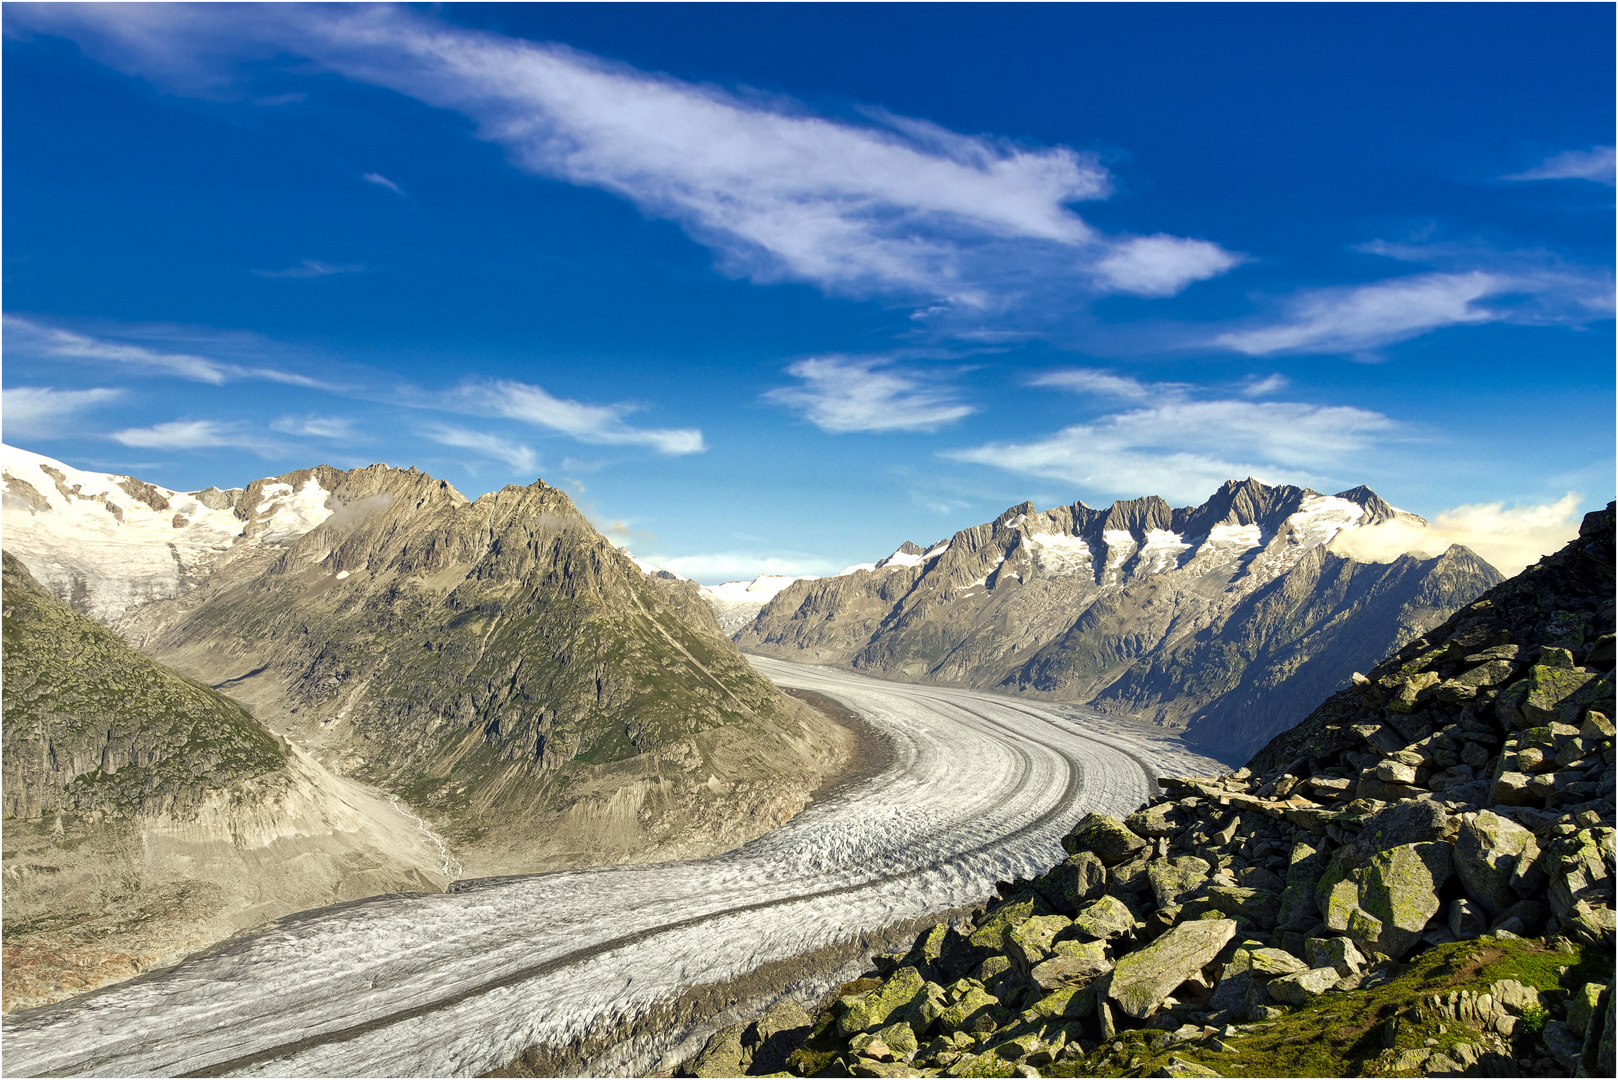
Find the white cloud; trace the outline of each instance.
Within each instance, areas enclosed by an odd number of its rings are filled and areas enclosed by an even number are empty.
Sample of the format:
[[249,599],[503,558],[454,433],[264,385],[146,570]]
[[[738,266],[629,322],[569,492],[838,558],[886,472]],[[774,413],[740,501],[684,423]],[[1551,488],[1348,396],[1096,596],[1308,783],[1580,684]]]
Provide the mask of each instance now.
[[367,268],[362,264],[348,264],[336,265],[310,259],[302,259],[297,266],[276,270],[253,270],[252,273],[260,277],[271,279],[310,279],[359,272]]
[[1508,180],[1523,181],[1567,179],[1582,179],[1612,186],[1618,181],[1615,177],[1615,148],[1611,146],[1596,146],[1587,150],[1562,152],[1548,158],[1539,165],[1524,172],[1503,177]]
[[1045,439],[1027,443],[991,443],[979,447],[943,452],[946,458],[989,465],[1015,472],[1058,479],[1104,493],[1135,496],[1149,491],[1177,501],[1198,502],[1225,480],[1252,475],[1267,482],[1312,483],[1323,474],[1339,472],[1346,456],[1364,449],[1398,429],[1396,423],[1381,413],[1349,407],[1325,407],[1299,403],[1218,400],[1180,401],[1101,417],[1089,423],[1069,427]]
[[460,388],[456,396],[464,405],[481,412],[497,415],[568,435],[586,443],[617,445],[643,445],[665,455],[682,455],[702,452],[706,449],[699,429],[646,429],[633,427],[624,422],[623,415],[635,411],[633,404],[592,405],[554,397],[539,386],[510,380],[499,380],[491,383],[471,383]]
[[1124,376],[1100,369],[1077,368],[1057,370],[1037,376],[1029,381],[1030,386],[1053,387],[1098,397],[1107,397],[1136,402],[1157,402],[1182,399],[1192,388],[1189,384],[1165,382],[1147,383],[1130,376]]
[[795,410],[822,430],[833,433],[901,431],[930,431],[975,412],[975,407],[956,401],[947,390],[927,386],[918,373],[883,368],[890,362],[884,358],[863,358],[832,355],[805,359],[792,364],[787,371],[802,381],[800,386],[776,388],[762,395],[768,400]]
[[486,433],[448,425],[434,424],[423,428],[423,434],[428,438],[442,445],[474,450],[486,458],[504,462],[520,473],[537,475],[539,468],[538,459],[530,447]]
[[1249,378],[1242,386],[1241,393],[1248,397],[1263,397],[1284,389],[1289,385],[1289,380],[1278,372],[1262,378],[1255,376]]
[[404,192],[398,184],[381,174],[372,172],[362,174],[361,179],[367,182],[391,191],[395,194],[403,196]]
[[962,135],[920,120],[867,110],[870,123],[856,123],[814,115],[798,103],[652,74],[560,46],[465,29],[398,7],[274,5],[219,9],[203,5],[106,6],[44,5],[21,11],[7,21],[73,37],[92,55],[187,92],[218,94],[245,60],[292,52],[353,79],[383,86],[472,118],[481,137],[504,146],[517,166],[536,174],[617,193],[648,214],[672,220],[715,251],[727,272],[762,281],[803,280],[837,293],[890,296],[974,308],[1014,302],[1001,276],[1008,265],[1034,269],[1031,280],[1062,279],[1069,294],[1116,290],[1160,297],[1229,268],[1236,260],[1211,243],[1165,236],[1102,238],[1068,204],[1111,194],[1111,178],[1094,154],[1063,147],[1029,147],[986,136]]
[[310,416],[283,416],[272,422],[270,426],[272,430],[293,435],[338,440],[349,440],[355,437],[351,419],[344,417]]
[[76,414],[120,397],[124,391],[114,388],[94,388],[82,390],[58,390],[48,387],[7,387],[0,396],[0,408],[6,437],[36,437],[59,436],[72,433],[62,428],[64,421]]
[[1175,295],[1192,283],[1221,275],[1244,260],[1210,242],[1159,234],[1129,239],[1118,244],[1096,264],[1097,275],[1114,290],[1146,297],[1163,297]]
[[131,428],[111,433],[110,437],[121,444],[132,447],[177,450],[188,450],[227,447],[241,447],[263,454],[273,453],[279,449],[234,424],[227,424],[209,420],[171,421],[144,428]]
[[219,385],[234,379],[257,379],[314,388],[324,388],[325,384],[302,375],[272,368],[250,367],[184,352],[172,352],[100,338],[46,325],[20,316],[4,315],[3,320],[6,353],[30,358],[113,364],[139,371]]
[[1270,355],[1280,353],[1361,353],[1404,340],[1443,326],[1491,322],[1505,317],[1499,312],[1474,305],[1481,298],[1509,290],[1511,279],[1476,271],[1465,273],[1438,273],[1406,277],[1352,287],[1309,290],[1294,298],[1284,319],[1270,325],[1219,334],[1212,343],[1250,355]]
[[718,552],[668,556],[659,555],[643,558],[640,562],[670,571],[681,577],[692,579],[706,585],[720,584],[728,581],[749,580],[761,575],[806,576],[824,576],[834,573],[839,567],[817,557],[795,553],[777,553],[771,554],[743,551]]
[[1331,545],[1332,551],[1368,562],[1389,562],[1406,553],[1429,559],[1456,543],[1469,548],[1509,578],[1543,556],[1554,553],[1577,535],[1581,518],[1578,513],[1581,497],[1571,492],[1555,502],[1506,508],[1502,502],[1464,505],[1441,511],[1426,528],[1409,521],[1396,520],[1338,535]]

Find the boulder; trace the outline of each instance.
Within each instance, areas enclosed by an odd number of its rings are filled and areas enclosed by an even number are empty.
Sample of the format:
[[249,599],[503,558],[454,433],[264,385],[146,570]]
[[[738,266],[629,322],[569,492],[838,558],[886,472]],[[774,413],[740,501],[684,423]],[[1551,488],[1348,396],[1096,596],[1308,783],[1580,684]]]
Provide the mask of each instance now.
[[1007,949],[1006,936],[1012,928],[1032,917],[1049,915],[1053,913],[1049,903],[1037,893],[1029,892],[1009,899],[986,915],[968,939],[969,944],[1001,953]]
[[1214,908],[1231,918],[1245,919],[1261,930],[1267,931],[1275,927],[1282,901],[1280,896],[1272,892],[1235,886],[1211,887],[1207,893],[1207,898]]
[[1349,938],[1309,938],[1305,946],[1306,958],[1311,968],[1332,968],[1342,977],[1358,974],[1365,969],[1367,962]]
[[1176,905],[1198,892],[1207,882],[1211,867],[1206,860],[1193,856],[1183,856],[1169,859],[1155,860],[1149,865],[1147,873],[1154,898],[1159,908]]
[[1467,893],[1492,919],[1543,884],[1544,876],[1537,866],[1540,850],[1533,832],[1506,818],[1487,810],[1463,815],[1453,851],[1455,871]]
[[1516,771],[1505,771],[1496,779],[1490,795],[1490,802],[1495,805],[1512,807],[1529,806],[1541,803],[1544,797],[1531,786],[1532,776]]
[[1066,986],[1054,990],[1038,1001],[1023,1015],[1027,1019],[1030,1012],[1039,1019],[1054,1020],[1080,1019],[1093,1014],[1095,1007],[1095,994],[1093,990],[1085,991],[1073,986]]
[[979,987],[970,986],[956,1002],[948,1007],[938,1020],[939,1026],[946,1032],[964,1031],[970,1033],[994,1030],[1009,1016],[1009,1012],[1000,1006],[1000,1000]]
[[1165,801],[1145,808],[1125,819],[1126,826],[1137,835],[1151,839],[1176,836],[1182,829],[1185,815],[1174,803]]
[[873,1031],[885,1027],[894,1011],[908,1006],[924,990],[925,982],[915,967],[905,967],[898,970],[878,987],[853,1000],[846,1011],[838,1018],[838,1031],[845,1038],[862,1032]]
[[1580,899],[1594,900],[1609,899],[1613,896],[1613,877],[1611,867],[1613,859],[1613,829],[1586,829],[1573,834],[1556,838],[1548,843],[1540,863],[1549,878],[1548,900],[1553,913],[1564,920],[1570,916],[1574,905]]
[[1269,995],[1275,1000],[1295,1006],[1303,1005],[1313,998],[1335,987],[1341,977],[1334,967],[1323,967],[1310,969],[1271,980],[1268,986]]
[[1489,918],[1479,906],[1465,899],[1458,899],[1451,902],[1447,918],[1447,927],[1456,940],[1465,940],[1477,937],[1486,932],[1490,924]]
[[1247,969],[1257,977],[1270,978],[1299,973],[1308,969],[1308,965],[1283,949],[1264,947],[1245,950],[1248,954],[1246,962]]
[[751,1035],[751,1071],[755,1073],[770,1073],[785,1070],[787,1057],[805,1040],[813,1025],[813,1020],[799,1003],[789,998],[771,1007],[744,1036],[744,1044]]
[[1089,813],[1062,842],[1065,849],[1072,855],[1086,850],[1093,853],[1108,867],[1113,867],[1128,860],[1145,849],[1148,843],[1128,828],[1122,820],[1109,814]]
[[734,1077],[744,1075],[751,1062],[751,1055],[743,1048],[741,1040],[744,1029],[747,1025],[738,1024],[725,1027],[711,1036],[700,1054],[685,1069],[694,1077]]
[[1071,920],[1064,916],[1056,914],[1029,918],[1009,929],[1005,936],[1008,953],[1017,964],[1020,971],[1025,974],[1038,964],[1052,955],[1052,944],[1056,936],[1072,925]]
[[1058,912],[1070,915],[1080,907],[1104,894],[1107,880],[1106,868],[1097,856],[1087,850],[1072,856],[1034,881],[1035,890]]
[[1126,1014],[1137,1019],[1144,1019],[1179,985],[1215,958],[1223,947],[1235,935],[1236,923],[1232,919],[1198,920],[1179,924],[1147,946],[1121,957],[1112,974],[1109,995]]
[[1544,725],[1564,719],[1564,707],[1588,685],[1598,678],[1598,673],[1579,668],[1553,667],[1543,663],[1532,666],[1520,684],[1527,687],[1518,708],[1526,726]]
[[1344,871],[1363,867],[1372,857],[1395,846],[1443,840],[1447,838],[1451,823],[1443,807],[1431,801],[1407,801],[1392,804],[1366,818],[1359,833],[1341,851],[1338,860]]
[[1373,949],[1396,959],[1403,957],[1418,941],[1428,922],[1441,906],[1438,892],[1453,871],[1449,845],[1437,843],[1402,844],[1373,857],[1361,873],[1358,889],[1357,911],[1362,917],[1357,919],[1351,914],[1345,928],[1350,936],[1364,941]]
[[1127,905],[1113,896],[1104,896],[1081,909],[1073,920],[1072,927],[1076,932],[1093,939],[1108,940],[1126,935],[1132,932],[1135,926],[1134,915]]
[[1327,861],[1313,846],[1299,842],[1291,849],[1284,887],[1281,891],[1281,906],[1275,924],[1280,929],[1302,930],[1314,924],[1319,919],[1319,910],[1315,895]]
[[1113,969],[1113,962],[1107,958],[1105,944],[1099,941],[1083,943],[1060,941],[1058,954],[1033,967],[1029,978],[1036,985],[1047,991],[1084,985]]

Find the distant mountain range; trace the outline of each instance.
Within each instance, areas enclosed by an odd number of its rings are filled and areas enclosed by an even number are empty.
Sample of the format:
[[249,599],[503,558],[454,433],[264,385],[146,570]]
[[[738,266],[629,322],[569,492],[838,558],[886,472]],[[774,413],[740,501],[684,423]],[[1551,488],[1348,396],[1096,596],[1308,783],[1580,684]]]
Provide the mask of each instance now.
[[1388,522],[1426,526],[1420,517],[1395,509],[1364,486],[1333,495],[1250,480],[1228,482],[1201,506],[1176,509],[1155,495],[1094,510],[1081,502],[1043,512],[1028,502],[926,549],[909,542],[868,570],[784,585],[734,637],[749,652],[820,663],[845,664],[886,678],[1010,691],[1130,713],[1178,730],[1207,754],[1239,762],[1361,671],[1503,579],[1492,567],[1462,546],[1425,560],[1406,555],[1387,563],[1362,562],[1333,552],[1330,542],[1340,534]]

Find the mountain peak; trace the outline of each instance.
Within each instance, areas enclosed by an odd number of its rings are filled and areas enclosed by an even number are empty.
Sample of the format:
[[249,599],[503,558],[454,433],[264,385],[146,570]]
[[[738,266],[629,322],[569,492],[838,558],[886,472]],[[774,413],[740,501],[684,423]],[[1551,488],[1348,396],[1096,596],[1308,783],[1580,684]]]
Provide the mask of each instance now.
[[1373,525],[1396,519],[1402,515],[1413,516],[1390,505],[1366,485],[1361,485],[1339,493],[1336,497],[1359,505],[1366,511],[1361,525]]

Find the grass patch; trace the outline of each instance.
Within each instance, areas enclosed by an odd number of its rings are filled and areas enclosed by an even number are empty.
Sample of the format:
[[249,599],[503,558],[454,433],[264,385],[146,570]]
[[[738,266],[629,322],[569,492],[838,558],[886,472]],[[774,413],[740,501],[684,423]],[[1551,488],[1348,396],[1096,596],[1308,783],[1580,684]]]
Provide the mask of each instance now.
[[1386,1022],[1402,1017],[1393,1040],[1394,1049],[1415,1049],[1435,1039],[1434,1052],[1478,1039],[1472,1030],[1453,1025],[1439,1033],[1437,1023],[1421,1024],[1406,1015],[1433,996],[1459,990],[1483,991],[1496,982],[1513,979],[1544,991],[1612,976],[1612,956],[1553,951],[1540,941],[1485,939],[1435,947],[1417,958],[1404,973],[1382,986],[1344,993],[1327,993],[1271,1022],[1249,1025],[1224,1042],[1224,1053],[1215,1044],[1217,1039],[1177,1044],[1167,1032],[1130,1030],[1085,1056],[1041,1070],[1051,1076],[1148,1076],[1174,1056],[1203,1065],[1226,1077],[1311,1077],[1397,1075],[1385,1073]]

